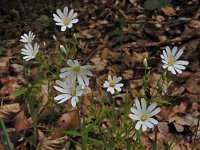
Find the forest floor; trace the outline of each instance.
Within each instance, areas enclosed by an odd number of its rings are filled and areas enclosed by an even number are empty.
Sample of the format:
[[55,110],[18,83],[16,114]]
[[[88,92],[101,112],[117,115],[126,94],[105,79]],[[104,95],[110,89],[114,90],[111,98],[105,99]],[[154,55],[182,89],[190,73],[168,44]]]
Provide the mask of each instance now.
[[[88,93],[82,101],[88,103],[88,99],[92,96],[99,97],[99,89],[107,78],[108,74],[122,76],[124,85],[126,86],[118,96],[116,102],[116,107],[123,107],[125,95],[128,89],[131,100],[134,100],[136,94],[141,92],[144,70],[142,61],[147,58],[150,70],[151,70],[150,87],[155,87],[155,82],[160,76],[163,70],[160,55],[166,46],[176,46],[184,51],[183,55],[181,56],[182,60],[188,60],[189,64],[182,74],[174,75],[170,74],[170,79],[174,82],[170,87],[170,96],[164,96],[172,105],[161,106],[161,111],[157,117],[159,121],[158,128],[158,150],[163,149],[163,144],[172,140],[175,144],[172,150],[181,150],[200,149],[200,126],[197,119],[200,115],[200,38],[200,4],[198,0],[172,0],[170,5],[153,10],[149,10],[145,9],[143,0],[95,0],[91,1],[87,0],[80,1],[58,1],[54,0],[50,1],[39,0],[19,1],[10,1],[2,0],[0,7],[0,102],[0,116],[4,121],[12,142],[14,143],[16,149],[25,149],[29,143],[24,137],[16,136],[16,132],[24,131],[31,127],[32,122],[30,116],[27,116],[24,111],[24,96],[15,97],[11,94],[17,89],[23,86],[24,81],[22,61],[19,61],[22,45],[19,41],[21,35],[29,31],[33,31],[36,36],[36,39],[42,46],[45,41],[46,52],[53,57],[55,50],[55,43],[53,39],[53,34],[58,38],[62,36],[60,28],[55,25],[52,14],[59,8],[62,10],[65,6],[72,8],[78,13],[79,22],[72,27],[71,31],[76,34],[78,41],[78,49],[76,57],[84,64],[92,64],[94,77],[92,77],[88,89]],[[47,140],[46,144],[42,149],[54,149],[58,145],[57,138],[66,138],[58,134],[56,135],[51,135],[51,140]],[[142,139],[145,149],[150,149],[154,137],[153,132],[148,133],[144,133]],[[73,125],[78,123],[72,119],[66,123],[64,129],[69,130],[73,128]],[[52,128],[59,126],[61,122],[59,117],[66,117],[61,114],[53,118],[56,120]],[[104,102],[108,104],[112,104],[110,94],[104,93]],[[44,126],[46,120],[40,118],[39,125]],[[73,111],[69,113],[66,115],[74,115]],[[26,136],[30,137],[30,133],[26,132]],[[45,113],[42,107],[40,113]],[[52,68],[54,67],[54,63],[52,63]],[[42,135],[42,131],[38,134]],[[3,149],[1,144],[0,149]]]

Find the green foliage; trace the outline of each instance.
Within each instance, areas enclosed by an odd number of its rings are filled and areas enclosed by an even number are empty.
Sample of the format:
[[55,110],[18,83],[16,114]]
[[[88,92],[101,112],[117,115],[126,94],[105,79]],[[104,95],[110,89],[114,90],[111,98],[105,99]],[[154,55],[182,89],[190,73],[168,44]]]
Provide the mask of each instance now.
[[12,93],[12,96],[16,96],[16,97],[26,93],[28,90],[28,88],[27,87],[23,87],[16,90],[16,91]]
[[172,104],[166,100],[162,98],[155,98],[151,100],[152,103],[155,102],[159,105],[168,104]]
[[12,144],[8,135],[7,130],[1,117],[0,120],[0,138],[4,146],[4,150],[13,150],[13,144]]

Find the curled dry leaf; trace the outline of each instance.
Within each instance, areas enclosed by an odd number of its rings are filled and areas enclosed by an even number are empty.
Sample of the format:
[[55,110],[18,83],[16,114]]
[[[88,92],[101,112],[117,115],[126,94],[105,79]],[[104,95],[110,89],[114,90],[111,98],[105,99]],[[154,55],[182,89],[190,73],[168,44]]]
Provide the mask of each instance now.
[[68,143],[69,139],[67,136],[63,136],[65,137],[57,138],[59,139],[50,140],[46,138],[43,139],[41,149],[44,150],[59,150],[63,149],[67,141]]
[[88,30],[84,30],[77,34],[77,37],[80,38],[86,39],[99,38],[101,36],[100,33],[93,29],[86,29]]
[[187,81],[185,85],[187,90],[188,91],[193,94],[200,94],[200,85],[197,83],[200,83],[200,73],[199,75],[200,71],[196,72],[198,73],[193,74],[193,76],[188,80]]
[[2,74],[8,71],[8,63],[4,61],[0,61],[0,74]]
[[162,7],[161,10],[166,16],[171,16],[176,15],[176,13],[174,9],[172,8],[174,7],[166,6],[164,7]]
[[159,132],[163,134],[168,134],[169,132],[169,127],[167,122],[159,122],[158,127]]
[[[53,126],[53,130],[71,130],[77,128],[79,124],[78,111],[76,110],[72,110],[74,111],[71,111],[67,113],[62,114],[62,115],[56,122],[54,128]],[[61,133],[57,133],[55,132],[51,135],[55,138],[61,137],[64,135]]]
[[[11,94],[12,93],[17,89],[21,87],[18,83],[17,79],[18,80],[16,77],[9,76],[4,78],[3,77],[0,81],[0,84],[4,85],[3,86],[0,90],[0,95],[5,97],[2,98],[5,100],[12,100],[13,98]],[[8,94],[9,96],[11,98],[8,98]],[[7,97],[6,98],[6,99],[3,98]]]
[[110,56],[114,56],[114,51],[113,53],[110,49],[106,48],[103,48],[101,56],[103,59],[106,59],[110,57]]
[[29,128],[31,126],[32,122],[32,120],[27,118],[22,110],[20,113],[18,113],[14,119],[14,126],[17,132],[18,131],[23,130]]
[[[169,134],[166,135],[158,132],[157,135],[157,139],[159,143],[168,143],[166,142],[170,141],[171,137]],[[148,134],[149,138],[153,141],[155,141],[155,133],[152,133]]]
[[192,20],[189,22],[189,26],[196,29],[200,29],[200,21],[198,20]]
[[177,123],[173,122],[175,128],[177,132],[183,132],[184,131],[184,127],[181,125]]
[[99,56],[101,55],[94,55],[96,56],[92,58],[91,61],[92,62],[94,63],[93,68],[94,70],[99,71],[100,71],[104,70],[107,65],[107,60],[105,59],[103,59]]
[[173,117],[168,120],[169,122],[170,123],[175,121],[177,123],[181,125],[185,125],[190,126],[192,123],[188,120],[184,118],[178,116],[174,116],[176,117]]
[[12,70],[18,73],[22,72],[24,67],[23,65],[15,64],[11,64],[11,66]]
[[134,62],[143,62],[144,58],[147,58],[149,54],[148,53],[148,52],[139,53],[135,52],[133,52],[132,59]]
[[13,103],[15,104],[4,105],[0,107],[0,116],[5,122],[9,122],[20,110],[20,108],[19,103]]
[[125,80],[129,80],[133,78],[134,74],[133,70],[125,70],[123,74],[122,75],[123,79]]
[[[173,89],[171,95],[172,96],[180,95],[185,91],[185,87],[179,85],[177,86],[173,87],[175,88],[170,88]],[[169,89],[169,90],[170,90],[171,89]]]
[[175,106],[174,106],[171,112],[168,116],[169,119],[173,117],[174,115],[175,117],[177,113],[185,113],[186,108],[188,107],[188,103],[183,101],[179,104],[181,105]]

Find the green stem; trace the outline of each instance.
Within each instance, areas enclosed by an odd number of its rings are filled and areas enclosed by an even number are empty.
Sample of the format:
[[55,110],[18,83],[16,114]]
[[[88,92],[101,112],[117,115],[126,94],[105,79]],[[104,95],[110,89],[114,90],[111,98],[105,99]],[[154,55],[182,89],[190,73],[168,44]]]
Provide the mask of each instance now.
[[[153,97],[153,95],[154,95],[155,91],[156,91],[157,87],[159,84],[161,79],[163,78],[163,76],[167,73],[167,70],[166,70],[161,74],[160,78],[158,80],[155,87],[151,95],[151,97]],[[164,79],[163,79],[164,80]],[[164,82],[164,81],[163,82]]]

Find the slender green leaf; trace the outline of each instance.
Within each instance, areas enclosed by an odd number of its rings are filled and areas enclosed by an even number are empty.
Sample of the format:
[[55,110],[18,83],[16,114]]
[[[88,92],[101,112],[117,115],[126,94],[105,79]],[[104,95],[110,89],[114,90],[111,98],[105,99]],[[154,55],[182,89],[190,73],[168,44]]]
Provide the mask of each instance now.
[[28,88],[27,87],[23,87],[19,89],[17,89],[14,93],[13,91],[12,96],[19,96],[27,92],[28,90]]

